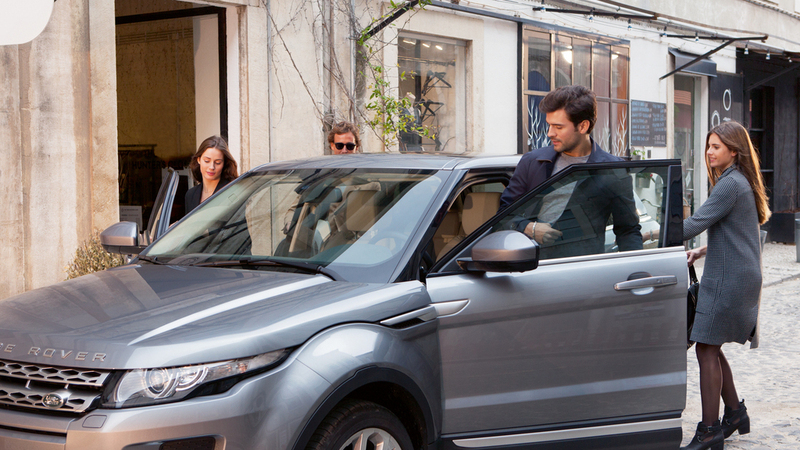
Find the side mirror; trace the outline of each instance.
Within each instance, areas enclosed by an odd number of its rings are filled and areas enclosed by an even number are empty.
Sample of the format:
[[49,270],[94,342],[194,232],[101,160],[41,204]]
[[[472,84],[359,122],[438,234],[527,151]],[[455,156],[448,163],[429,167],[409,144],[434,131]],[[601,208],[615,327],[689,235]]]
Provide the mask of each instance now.
[[457,262],[461,268],[468,271],[491,272],[524,272],[538,268],[540,246],[521,232],[510,230],[506,230],[490,234],[482,238],[472,247],[471,258],[460,258]]
[[138,226],[135,222],[119,222],[105,229],[100,235],[100,241],[105,250],[110,253],[116,253],[124,255],[134,254],[138,254],[146,247],[138,245],[138,237],[139,233]]

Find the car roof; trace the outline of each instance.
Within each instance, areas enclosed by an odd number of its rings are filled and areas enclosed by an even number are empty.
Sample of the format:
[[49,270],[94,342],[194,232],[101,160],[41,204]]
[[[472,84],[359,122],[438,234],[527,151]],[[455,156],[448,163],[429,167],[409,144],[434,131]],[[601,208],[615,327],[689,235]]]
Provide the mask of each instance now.
[[521,155],[488,155],[479,153],[467,154],[453,154],[403,153],[361,153],[357,154],[333,155],[315,157],[303,159],[282,161],[265,164],[253,169],[253,171],[263,171],[314,168],[358,168],[391,169],[447,170],[515,167]]

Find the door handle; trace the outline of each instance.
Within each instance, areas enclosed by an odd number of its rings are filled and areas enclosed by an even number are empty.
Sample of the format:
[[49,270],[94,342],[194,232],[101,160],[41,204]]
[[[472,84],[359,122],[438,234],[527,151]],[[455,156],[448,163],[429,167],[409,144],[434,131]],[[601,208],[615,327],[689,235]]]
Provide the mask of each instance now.
[[614,285],[614,289],[618,291],[662,287],[677,284],[677,277],[673,275],[667,276],[655,276],[626,281],[617,283]]

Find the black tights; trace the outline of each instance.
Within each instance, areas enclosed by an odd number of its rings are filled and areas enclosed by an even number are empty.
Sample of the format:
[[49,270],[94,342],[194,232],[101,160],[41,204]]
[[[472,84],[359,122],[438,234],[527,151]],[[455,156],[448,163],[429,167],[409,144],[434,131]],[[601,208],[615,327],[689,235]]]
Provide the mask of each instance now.
[[707,425],[713,425],[713,422],[719,419],[720,397],[725,405],[733,409],[738,409],[739,399],[736,391],[730,366],[721,349],[721,345],[713,345],[696,343],[696,353],[700,369],[700,386],[702,406],[702,422]]

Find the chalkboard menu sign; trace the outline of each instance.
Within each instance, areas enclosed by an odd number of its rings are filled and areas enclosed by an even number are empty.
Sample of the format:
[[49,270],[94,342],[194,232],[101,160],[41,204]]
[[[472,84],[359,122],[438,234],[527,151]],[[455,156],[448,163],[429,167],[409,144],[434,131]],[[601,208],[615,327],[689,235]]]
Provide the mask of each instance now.
[[631,100],[631,146],[639,146],[666,147],[666,104],[634,100]]

